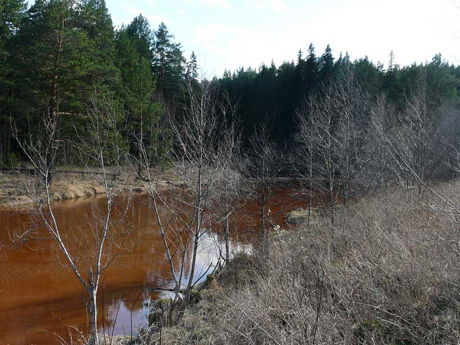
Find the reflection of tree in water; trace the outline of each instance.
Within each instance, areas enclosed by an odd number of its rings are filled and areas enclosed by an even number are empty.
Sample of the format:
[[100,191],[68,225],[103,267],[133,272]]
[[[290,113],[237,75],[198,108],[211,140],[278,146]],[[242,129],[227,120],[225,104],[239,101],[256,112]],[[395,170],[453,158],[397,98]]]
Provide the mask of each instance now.
[[[23,334],[25,326],[28,331],[28,336],[33,338],[35,343],[46,344],[53,340],[53,335],[41,331],[45,329],[60,334],[59,325],[65,330],[69,324],[86,332],[86,314],[80,298],[81,290],[74,278],[66,269],[56,264],[56,251],[52,241],[29,242],[30,247],[23,247],[16,250],[3,249],[0,253],[0,259],[9,265],[0,265],[0,275],[10,279],[2,284],[2,290],[9,299],[0,300],[0,340],[11,334]],[[114,334],[130,333],[131,308],[133,311],[133,324],[137,325],[141,322],[146,322],[148,300],[160,298],[161,293],[153,289],[160,287],[167,288],[171,286],[170,271],[157,225],[153,220],[152,211],[146,203],[147,197],[141,194],[135,196],[127,218],[127,223],[133,230],[124,252],[105,273],[101,283],[99,303],[100,312],[99,317],[100,326],[110,331],[115,324]],[[85,229],[85,216],[90,210],[90,199],[81,199],[76,202],[72,201],[55,203],[56,211],[63,234],[74,237],[83,236]],[[231,252],[250,251],[257,216],[238,210],[233,216],[230,237]],[[218,245],[225,249],[222,224],[218,223],[211,226],[202,238],[197,263],[197,278],[206,270],[211,262],[216,263],[219,252]],[[8,230],[13,231],[29,225],[30,219],[29,214],[0,212],[0,234],[8,234]],[[190,277],[191,250],[185,260],[185,277]],[[175,255],[174,262],[178,272],[181,261],[179,255]],[[132,308],[134,301],[145,285],[147,288]],[[2,327],[7,321],[9,326]],[[246,203],[243,207],[251,207]],[[182,284],[187,284],[188,278]],[[116,312],[119,306],[118,318]],[[23,314],[27,308],[27,315]]]

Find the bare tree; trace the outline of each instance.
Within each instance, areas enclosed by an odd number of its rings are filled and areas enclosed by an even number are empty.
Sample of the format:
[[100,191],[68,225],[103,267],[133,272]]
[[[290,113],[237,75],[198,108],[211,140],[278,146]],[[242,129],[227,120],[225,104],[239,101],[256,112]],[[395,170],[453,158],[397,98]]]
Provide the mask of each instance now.
[[[185,288],[185,306],[189,301],[192,288],[202,275],[197,277],[196,261],[201,239],[208,229],[217,223],[227,220],[231,212],[230,207],[223,216],[215,212],[215,209],[223,190],[228,189],[229,178],[233,177],[229,172],[238,144],[235,123],[235,109],[226,95],[222,100],[218,100],[216,86],[204,80],[201,84],[191,83],[187,85],[185,90],[188,101],[183,110],[184,116],[171,124],[174,135],[174,148],[171,153],[174,170],[183,181],[183,187],[172,187],[162,193],[158,187],[152,169],[146,168],[147,179],[144,184],[151,198],[156,220],[159,226],[175,287],[176,299],[184,284],[185,261],[191,250],[189,278]],[[147,151],[144,147],[142,164],[149,168],[150,162]],[[179,269],[174,266],[174,257],[179,254]]]
[[415,182],[421,195],[424,184],[428,182],[435,171],[441,166],[441,162],[447,153],[447,146],[442,143],[443,134],[442,129],[443,107],[435,106],[429,102],[427,92],[426,76],[424,72],[420,77],[411,93],[407,98],[405,104],[405,111],[399,114],[391,111],[382,99],[372,111],[373,127],[386,149],[386,153],[391,156],[393,165],[398,172],[396,173],[404,183],[407,189]]
[[294,164],[296,167],[297,172],[302,178],[306,178],[308,181],[308,225],[311,221],[314,189],[318,187],[314,179],[317,175],[314,170],[315,166],[314,162],[315,158],[314,143],[313,137],[314,133],[314,124],[312,123],[313,117],[309,115],[309,109],[308,105],[305,101],[301,108],[296,111],[296,115],[298,120],[300,129],[296,136],[296,140],[298,144],[296,152],[296,159]]
[[195,283],[195,278],[196,261],[200,239],[208,228],[213,223],[211,210],[221,187],[226,172],[230,167],[231,159],[236,149],[235,131],[232,124],[234,109],[230,103],[228,98],[221,102],[217,100],[215,85],[204,80],[199,86],[188,85],[187,90],[190,102],[185,109],[185,115],[181,122],[174,122],[173,129],[177,145],[175,161],[177,170],[187,185],[189,200],[182,199],[184,205],[189,205],[191,213],[187,216],[188,229],[193,238],[193,246],[191,267],[189,279],[186,290],[186,303],[189,299],[191,290]]
[[357,192],[358,181],[361,177],[361,185],[365,182],[360,175],[370,159],[366,154],[366,136],[369,119],[369,104],[367,95],[361,88],[355,78],[352,70],[348,70],[322,88],[320,92],[312,95],[297,112],[300,130],[296,137],[299,144],[300,171],[309,181],[309,214],[311,214],[312,193],[314,180],[318,181],[316,188],[325,188],[327,192],[331,219],[334,223],[334,208],[341,193],[343,205],[346,206],[350,198],[351,191]]
[[[331,222],[334,223],[334,209],[338,193],[340,158],[338,155],[338,150],[339,143],[335,135],[336,106],[334,102],[334,92],[331,86],[327,86],[322,94],[317,94],[311,97],[309,101],[308,115],[311,119],[303,124],[307,126],[311,126],[311,128],[305,128],[304,131],[311,134],[310,140],[312,141],[309,145],[311,149],[310,155],[315,162],[319,180],[325,182],[325,189],[327,194],[330,211]],[[324,186],[321,182],[320,186]]]
[[[98,344],[97,303],[97,294],[102,273],[107,269],[110,264],[120,253],[125,237],[120,226],[128,206],[116,217],[115,203],[123,191],[120,181],[120,172],[125,154],[117,124],[117,111],[109,104],[99,104],[96,93],[86,113],[87,125],[87,130],[84,135],[78,130],[76,134],[79,140],[74,143],[83,161],[88,168],[99,169],[97,177],[100,178],[105,190],[104,206],[100,207],[93,203],[91,213],[88,217],[88,230],[74,229],[80,231],[80,237],[76,236],[69,237],[62,233],[57,220],[52,202],[51,181],[52,173],[55,168],[55,162],[59,147],[59,141],[57,137],[57,120],[52,117],[46,117],[43,122],[45,131],[40,137],[34,137],[31,133],[25,138],[21,138],[15,130],[15,136],[16,140],[31,163],[35,168],[37,176],[43,178],[44,184],[40,178],[33,179],[29,188],[29,192],[35,203],[35,210],[41,223],[59,246],[62,255],[59,259],[62,265],[71,269],[88,294],[88,300],[86,306],[90,316],[91,331],[89,344]],[[79,241],[84,249],[83,254],[74,244],[75,240]]]
[[334,85],[334,101],[336,104],[336,110],[338,114],[337,125],[337,129],[335,134],[338,144],[338,150],[337,154],[340,159],[340,175],[343,205],[346,206],[349,200],[352,190],[357,194],[359,184],[364,185],[368,184],[360,176],[371,157],[367,157],[365,149],[368,138],[368,133],[370,109],[369,98],[367,94],[356,79],[353,70],[347,70],[338,76],[338,80]]
[[241,202],[239,195],[242,189],[242,180],[238,170],[235,169],[235,166],[231,166],[224,173],[222,184],[218,197],[218,207],[216,212],[216,219],[218,223],[223,223],[224,240],[225,250],[225,255],[224,260],[227,265],[230,261],[230,218],[237,208],[237,207],[241,207]]
[[248,159],[248,168],[253,184],[254,194],[257,201],[260,213],[260,228],[262,236],[266,236],[266,225],[267,217],[270,212],[268,205],[278,188],[280,174],[282,167],[281,160],[281,154],[277,147],[275,142],[271,138],[271,133],[266,121],[258,127],[250,141],[251,147]]

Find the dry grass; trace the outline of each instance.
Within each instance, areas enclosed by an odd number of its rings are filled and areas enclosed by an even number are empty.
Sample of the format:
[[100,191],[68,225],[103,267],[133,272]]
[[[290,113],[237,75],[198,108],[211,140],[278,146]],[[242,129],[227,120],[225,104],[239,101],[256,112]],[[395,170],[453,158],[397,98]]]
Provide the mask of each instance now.
[[[251,257],[240,257],[223,271],[219,280],[219,287],[206,292],[202,302],[187,312],[180,325],[163,331],[163,344],[458,344],[460,340],[460,225],[442,202],[427,192],[423,197],[405,192],[394,191],[390,193],[367,198],[345,210],[340,211],[333,227],[326,218],[320,218],[311,226],[295,232],[273,237]],[[437,186],[439,191],[460,205],[459,182]]]
[[[105,193],[101,173],[96,169],[90,171],[75,167],[63,167],[55,174],[51,188],[51,199],[55,201],[93,196]],[[29,204],[33,203],[34,199],[30,194],[34,183],[40,183],[43,181],[38,177],[30,176],[26,174],[0,172],[0,206],[5,208],[23,206],[27,207]],[[151,175],[156,178],[157,188],[162,189],[170,188],[172,186],[180,186],[183,182],[177,175],[177,173],[171,170],[163,171],[159,169],[152,169]],[[144,189],[143,183],[136,178],[136,174],[131,167],[126,167],[122,172],[120,187],[130,191],[138,192]]]

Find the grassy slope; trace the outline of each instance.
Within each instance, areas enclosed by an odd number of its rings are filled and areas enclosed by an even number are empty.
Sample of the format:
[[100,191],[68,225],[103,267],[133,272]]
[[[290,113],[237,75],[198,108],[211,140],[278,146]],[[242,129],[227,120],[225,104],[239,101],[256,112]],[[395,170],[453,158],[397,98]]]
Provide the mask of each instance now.
[[[460,339],[460,227],[452,212],[428,191],[421,198],[416,194],[394,191],[365,199],[338,214],[334,228],[326,218],[316,218],[315,224],[297,231],[273,237],[251,257],[240,257],[222,272],[217,288],[206,291],[202,302],[188,310],[180,325],[163,331],[163,344],[457,344]],[[459,182],[437,186],[438,191],[460,205]]]

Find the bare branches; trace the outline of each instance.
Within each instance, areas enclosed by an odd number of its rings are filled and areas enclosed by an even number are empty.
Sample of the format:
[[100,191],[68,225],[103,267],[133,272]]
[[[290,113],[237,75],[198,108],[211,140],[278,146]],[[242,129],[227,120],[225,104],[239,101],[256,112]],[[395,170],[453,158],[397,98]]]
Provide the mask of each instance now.
[[[52,116],[44,118],[45,135],[34,138],[30,133],[23,141],[15,130],[16,139],[38,173],[45,180],[43,184],[35,182],[30,192],[31,196],[36,203],[36,211],[41,222],[59,246],[67,267],[71,269],[87,292],[89,300],[86,305],[91,318],[91,333],[90,344],[98,344],[97,305],[97,294],[101,276],[103,272],[120,253],[124,242],[126,233],[119,233],[122,218],[126,215],[129,205],[117,215],[118,219],[115,221],[115,202],[120,196],[123,190],[119,179],[121,166],[125,158],[125,154],[117,124],[117,114],[114,107],[108,102],[100,105],[96,91],[86,115],[87,125],[87,131],[84,139],[76,128],[76,139],[73,144],[82,159],[82,163],[89,169],[98,168],[103,172],[100,176],[105,190],[104,208],[93,203],[88,221],[89,233],[85,233],[81,236],[75,236],[72,241],[61,233],[53,208],[50,187],[52,180],[52,174],[56,167],[56,159],[59,146],[57,127],[57,119]],[[84,242],[84,260],[79,259],[73,241]]]
[[358,190],[356,181],[361,177],[360,183],[364,184],[362,173],[370,158],[366,153],[366,139],[368,131],[369,115],[369,102],[368,97],[355,78],[352,70],[348,70],[341,75],[332,83],[327,84],[318,92],[305,101],[303,106],[297,113],[300,131],[297,135],[299,162],[299,172],[310,181],[309,186],[309,212],[311,216],[311,210],[313,183],[314,178],[324,181],[326,183],[316,185],[315,188],[325,188],[328,198],[332,223],[334,220],[333,209],[339,201],[339,194],[341,194],[341,201],[345,206],[351,197],[351,190],[356,194]]
[[[231,213],[230,193],[224,194],[223,190],[229,192],[234,175],[231,170],[235,167],[234,161],[239,145],[235,109],[227,95],[223,95],[222,99],[218,99],[218,91],[212,83],[204,82],[200,84],[193,83],[186,85],[185,92],[188,102],[184,106],[183,117],[171,123],[172,131],[174,135],[174,149],[171,153],[174,170],[183,181],[183,188],[172,187],[165,191],[159,191],[153,169],[150,165],[147,148],[142,145],[141,152],[142,161],[147,178],[142,181],[149,194],[156,221],[159,226],[162,239],[170,269],[171,277],[175,283],[175,303],[185,280],[185,259],[191,257],[190,270],[186,291],[186,303],[190,297],[190,291],[199,278],[195,276],[196,259],[200,244],[200,240],[209,228],[217,222],[227,221]],[[220,212],[219,203],[227,200],[225,211]],[[178,269],[174,263],[177,254],[179,259]]]
[[266,226],[267,214],[271,212],[267,207],[270,200],[276,192],[278,183],[277,179],[280,177],[280,173],[283,167],[281,153],[278,149],[275,142],[271,138],[271,132],[267,123],[269,121],[265,121],[261,126],[257,128],[254,135],[251,139],[251,148],[249,154],[247,167],[251,178],[254,183],[253,189],[260,209],[261,236],[265,237],[266,233]]

